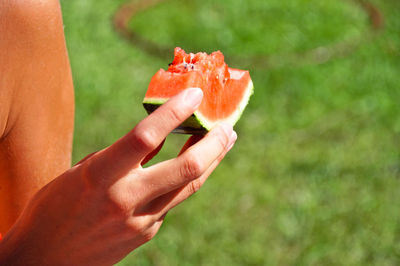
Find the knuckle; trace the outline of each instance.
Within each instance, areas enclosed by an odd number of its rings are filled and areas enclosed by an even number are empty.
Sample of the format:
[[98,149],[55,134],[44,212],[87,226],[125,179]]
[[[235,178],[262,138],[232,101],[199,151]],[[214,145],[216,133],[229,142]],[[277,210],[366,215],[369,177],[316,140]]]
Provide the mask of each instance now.
[[143,233],[143,237],[146,242],[147,242],[153,239],[157,233],[159,228],[156,226],[154,226],[150,228],[144,232]]
[[174,108],[170,108],[169,110],[168,108],[167,115],[168,119],[179,122],[183,121],[185,118],[185,116],[181,110],[182,109]]
[[155,234],[152,230],[148,230],[150,231],[147,231],[143,233],[143,237],[146,242],[150,241],[155,235]]
[[225,148],[229,141],[229,137],[231,136],[227,136],[227,134],[221,130],[216,134],[215,135],[215,136],[217,140],[220,145],[221,148]]
[[199,157],[199,156],[192,153],[189,153],[184,160],[183,169],[183,176],[187,177],[189,179],[194,179],[202,175],[203,172],[205,167],[203,162]]
[[157,148],[158,144],[157,139],[154,135],[153,131],[149,129],[145,130],[138,127],[133,133],[131,145],[134,146],[134,149],[138,149],[142,150],[151,151]]
[[188,188],[189,190],[189,195],[191,195],[195,193],[200,190],[201,186],[202,186],[201,182],[197,181],[192,181],[194,182],[191,182]]
[[128,197],[124,196],[124,193],[114,193],[110,192],[106,194],[106,195],[107,206],[108,212],[111,216],[123,218],[130,217],[132,211],[130,198],[129,200]]
[[141,234],[147,229],[147,225],[146,224],[142,219],[138,219],[134,217],[130,217],[132,218],[126,220],[126,228],[128,232],[129,235],[137,235]]
[[79,169],[82,180],[84,181],[86,190],[95,190],[102,187],[104,182],[102,181],[105,179],[101,172],[99,174],[98,168],[96,164],[97,163],[92,160],[92,158],[88,158],[84,163],[79,164],[76,168]]

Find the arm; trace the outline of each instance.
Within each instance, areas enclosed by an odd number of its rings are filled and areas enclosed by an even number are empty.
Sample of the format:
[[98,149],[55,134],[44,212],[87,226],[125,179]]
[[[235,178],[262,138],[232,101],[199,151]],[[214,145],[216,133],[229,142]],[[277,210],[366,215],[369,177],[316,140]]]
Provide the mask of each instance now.
[[[17,220],[0,243],[0,265],[110,265],[122,259],[131,251],[154,237],[161,225],[167,212],[199,189],[236,141],[236,134],[228,124],[214,129],[203,138],[191,137],[177,157],[146,168],[142,167],[160,148],[166,136],[194,112],[201,103],[202,93],[199,89],[186,90],[173,98],[142,121],[130,132],[112,145],[89,156],[72,168],[66,171],[35,193],[42,186],[69,166],[71,145],[73,108],[72,86],[62,30],[62,25],[57,1],[13,0],[0,3],[0,32],[6,32],[5,38],[0,39],[0,60],[6,64],[0,63],[0,98],[1,162],[1,202],[3,210],[7,211],[9,220],[3,220],[6,230],[18,215]],[[16,4],[27,4],[34,9],[21,8]],[[29,202],[20,215],[20,211],[27,200]],[[7,204],[13,204],[12,208],[7,208]]]
[[204,137],[191,137],[178,157],[145,168],[141,165],[149,159],[160,146],[167,135],[193,113],[201,103],[201,89],[190,89],[184,91],[171,99],[142,121],[130,132],[112,145],[88,157],[47,185],[36,194],[15,224],[0,243],[0,265],[114,265],[131,251],[153,238],[159,229],[168,211],[183,201],[199,189],[236,141],[236,134],[230,125],[222,125],[215,128]]
[[30,198],[42,187],[70,167],[73,125],[74,105],[72,80],[64,37],[62,20],[58,1],[14,0],[16,1],[0,1],[0,179],[0,233],[6,233],[15,221]]

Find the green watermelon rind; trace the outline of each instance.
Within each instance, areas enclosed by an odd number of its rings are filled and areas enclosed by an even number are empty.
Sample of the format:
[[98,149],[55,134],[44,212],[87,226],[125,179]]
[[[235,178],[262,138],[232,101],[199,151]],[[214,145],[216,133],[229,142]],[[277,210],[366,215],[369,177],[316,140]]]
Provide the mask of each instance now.
[[[202,123],[196,116],[196,112],[193,114],[183,122],[180,126],[173,130],[173,133],[182,134],[191,134],[202,135],[206,134],[209,130],[207,130],[203,125],[202,127]],[[168,101],[168,97],[167,99],[156,99],[148,98],[143,101],[143,105],[148,114],[150,114],[163,104]]]
[[[244,94],[242,100],[239,105],[235,112],[230,116],[221,120],[214,121],[210,121],[206,118],[198,111],[196,111],[177,128],[172,133],[191,134],[199,134],[204,135],[209,131],[216,125],[221,122],[229,123],[234,126],[241,116],[251,97],[254,93],[254,87],[251,79],[248,84]],[[151,113],[155,110],[160,106],[169,100],[169,98],[145,98],[143,101],[143,105],[149,115]]]

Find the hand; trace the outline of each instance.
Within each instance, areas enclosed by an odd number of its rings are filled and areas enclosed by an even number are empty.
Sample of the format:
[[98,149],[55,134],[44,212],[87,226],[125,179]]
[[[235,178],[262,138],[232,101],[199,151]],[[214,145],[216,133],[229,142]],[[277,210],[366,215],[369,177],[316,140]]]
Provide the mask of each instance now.
[[231,126],[221,125],[211,131],[204,137],[192,136],[184,146],[178,157],[146,168],[141,166],[154,156],[161,147],[165,137],[195,111],[201,102],[202,94],[201,89],[187,89],[170,100],[138,124],[132,131],[109,147],[89,156],[47,185],[36,194],[12,228],[0,243],[0,265],[107,265],[116,263],[137,247],[153,238],[159,229],[167,212],[199,189],[227,152],[233,145],[237,137]]

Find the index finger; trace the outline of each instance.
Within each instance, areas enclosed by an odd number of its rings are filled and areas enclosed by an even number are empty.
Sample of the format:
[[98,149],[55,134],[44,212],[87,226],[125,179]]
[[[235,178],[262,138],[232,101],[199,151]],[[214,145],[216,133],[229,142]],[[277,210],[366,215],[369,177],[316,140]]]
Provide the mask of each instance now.
[[168,134],[185,120],[197,109],[201,102],[203,95],[201,88],[190,88],[185,90],[173,97],[143,120],[132,130],[126,135],[104,150],[92,157],[90,168],[94,169],[94,176],[100,175],[104,178],[109,178],[113,176],[117,178],[123,176],[133,168],[138,167],[145,157],[159,146]]

